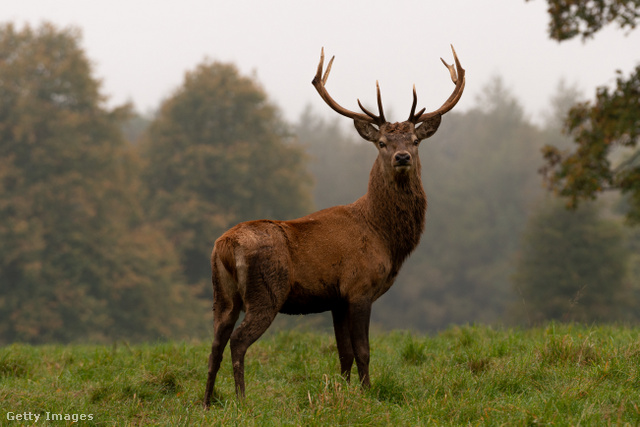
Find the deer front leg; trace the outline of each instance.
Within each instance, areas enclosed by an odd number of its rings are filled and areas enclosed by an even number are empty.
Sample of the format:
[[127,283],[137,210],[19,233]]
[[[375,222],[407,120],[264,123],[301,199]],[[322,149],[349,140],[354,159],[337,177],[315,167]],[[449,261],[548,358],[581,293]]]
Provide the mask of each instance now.
[[341,370],[341,374],[348,382],[350,379],[350,374],[354,359],[354,354],[350,336],[348,317],[346,305],[340,305],[340,306],[332,310],[333,323]]
[[361,384],[365,388],[370,388],[369,363],[370,358],[369,337],[369,328],[371,309],[371,302],[367,301],[350,302],[348,309],[350,336],[353,350]]

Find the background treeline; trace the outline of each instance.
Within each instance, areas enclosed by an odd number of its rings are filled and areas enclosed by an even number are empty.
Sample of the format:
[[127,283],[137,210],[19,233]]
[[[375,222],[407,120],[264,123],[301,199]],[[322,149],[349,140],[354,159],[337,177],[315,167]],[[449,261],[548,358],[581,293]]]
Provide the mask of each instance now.
[[[255,79],[241,75],[233,65],[206,61],[187,73],[181,86],[162,103],[152,118],[138,114],[129,106],[109,109],[81,45],[79,31],[44,24],[37,28],[0,25],[0,343],[141,340],[206,336],[210,328],[211,287],[208,260],[213,242],[225,230],[240,221],[262,218],[289,219],[332,205],[352,202],[366,191],[369,169],[377,152],[341,119],[327,120],[309,106],[295,123],[287,123]],[[549,319],[591,321],[637,320],[640,234],[622,224],[626,201],[613,194],[598,203],[585,203],[571,213],[544,191],[538,169],[542,166],[541,148],[546,145],[569,146],[561,133],[561,117],[577,97],[576,89],[560,85],[544,125],[534,125],[499,78],[493,79],[470,111],[449,113],[437,135],[422,146],[423,179],[430,202],[424,239],[401,273],[394,287],[374,305],[373,320],[378,327],[436,330],[453,323],[477,322],[533,323]],[[291,325],[304,321],[294,316],[280,322]]]

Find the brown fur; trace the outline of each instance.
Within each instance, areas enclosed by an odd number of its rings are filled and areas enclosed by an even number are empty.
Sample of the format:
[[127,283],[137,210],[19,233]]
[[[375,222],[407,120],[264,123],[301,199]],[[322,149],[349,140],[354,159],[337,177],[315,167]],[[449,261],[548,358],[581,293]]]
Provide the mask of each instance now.
[[[362,136],[376,144],[379,154],[371,170],[367,193],[353,204],[326,209],[295,220],[279,221],[264,220],[241,223],[223,234],[215,243],[211,259],[214,294],[214,333],[205,398],[205,407],[209,404],[224,348],[231,340],[231,355],[237,394],[244,397],[244,356],[248,347],[264,333],[278,313],[303,314],[327,311],[332,312],[342,374],[348,379],[355,359],[362,386],[369,387],[369,348],[368,335],[371,305],[391,287],[403,262],[418,244],[423,230],[427,201],[421,182],[418,149],[419,140],[434,134],[440,119],[434,126],[422,129],[427,123],[416,129],[410,122],[383,124],[380,128],[355,120],[356,127]],[[246,317],[234,331],[234,326],[242,309]]]

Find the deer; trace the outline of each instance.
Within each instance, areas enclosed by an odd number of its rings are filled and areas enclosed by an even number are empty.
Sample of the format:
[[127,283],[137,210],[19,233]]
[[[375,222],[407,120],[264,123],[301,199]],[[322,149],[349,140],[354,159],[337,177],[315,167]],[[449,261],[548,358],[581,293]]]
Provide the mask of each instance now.
[[[351,111],[341,106],[330,96],[325,87],[335,56],[330,60],[324,73],[324,47],[312,84],[326,104],[339,114],[353,120],[356,130],[362,138],[373,143],[379,152],[371,170],[366,194],[351,204],[328,208],[297,219],[283,221],[263,219],[240,223],[224,233],[215,241],[211,257],[212,281],[214,296],[214,337],[209,358],[204,407],[209,407],[225,347],[229,341],[236,395],[241,399],[245,398],[244,361],[247,350],[269,327],[278,313],[297,315],[331,311],[341,374],[348,382],[355,359],[361,387],[370,388],[369,363],[370,359],[369,332],[372,304],[392,286],[404,261],[419,243],[424,228],[427,202],[421,179],[421,167],[418,150],[421,141],[434,135],[440,125],[442,116],[457,104],[465,88],[465,73],[452,46],[455,65],[442,61],[448,69],[455,88],[443,105],[433,112],[416,111],[417,97],[414,84],[411,113],[405,122],[390,123],[385,119],[379,85],[376,81],[378,115],[369,111],[357,100],[362,113]],[[245,318],[235,327],[241,311],[245,312]]]

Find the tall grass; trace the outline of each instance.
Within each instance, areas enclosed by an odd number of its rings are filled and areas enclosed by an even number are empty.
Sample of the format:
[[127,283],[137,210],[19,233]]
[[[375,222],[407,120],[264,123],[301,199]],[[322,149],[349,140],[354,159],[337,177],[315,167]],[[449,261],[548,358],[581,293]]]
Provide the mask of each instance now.
[[[640,329],[614,326],[590,326],[551,324],[543,328],[523,330],[475,326],[453,327],[433,337],[397,332],[372,336],[371,355],[372,388],[366,391],[341,379],[334,340],[330,334],[282,332],[263,338],[251,347],[246,358],[247,399],[243,401],[236,400],[228,350],[218,377],[215,400],[209,412],[201,408],[206,376],[209,343],[162,343],[130,346],[123,342],[110,346],[73,345],[69,346],[32,346],[16,344],[0,348],[0,424],[5,425],[31,425],[35,414],[42,416],[36,425],[70,425],[74,420],[46,421],[46,414],[87,415],[77,423],[83,425],[448,425],[640,425]],[[30,412],[32,421],[7,419]]]

